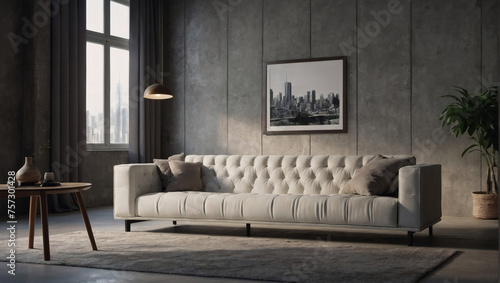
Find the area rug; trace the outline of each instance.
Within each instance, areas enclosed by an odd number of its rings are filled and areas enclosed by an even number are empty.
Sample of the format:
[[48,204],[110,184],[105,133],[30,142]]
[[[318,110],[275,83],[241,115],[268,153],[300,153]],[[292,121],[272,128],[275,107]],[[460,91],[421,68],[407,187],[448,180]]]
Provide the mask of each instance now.
[[[50,235],[51,261],[43,261],[42,237],[35,237],[35,249],[27,249],[27,238],[16,239],[16,262],[73,266],[118,270],[150,272],[208,277],[231,278],[289,282],[414,282],[442,264],[455,254],[455,251],[446,249],[410,247],[405,246],[391,248],[365,247],[333,242],[326,239],[308,240],[296,239],[217,236],[155,232],[94,232],[99,251],[92,251],[86,231],[62,234]],[[1,241],[0,257],[4,259],[8,256],[7,241]]]

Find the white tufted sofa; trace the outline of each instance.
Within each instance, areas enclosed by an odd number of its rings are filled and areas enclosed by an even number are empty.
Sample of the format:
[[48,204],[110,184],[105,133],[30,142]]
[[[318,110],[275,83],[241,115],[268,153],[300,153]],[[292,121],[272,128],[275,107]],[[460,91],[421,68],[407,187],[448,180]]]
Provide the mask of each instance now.
[[[412,245],[413,233],[429,228],[429,234],[432,235],[432,226],[441,220],[441,165],[414,165],[402,167],[399,171],[399,197],[338,194],[345,182],[351,179],[362,166],[374,158],[374,155],[354,156],[335,155],[321,156],[262,156],[228,155],[187,155],[185,161],[203,163],[202,172],[203,191],[163,192],[161,181],[155,164],[123,164],[114,166],[114,218],[125,220],[126,231],[130,231],[130,223],[145,220],[172,220],[175,224],[177,220],[205,220],[228,221],[246,223],[248,235],[251,223],[274,223],[320,225],[332,227],[367,228],[408,231],[409,245]],[[387,156],[397,158],[407,158],[410,156]]]

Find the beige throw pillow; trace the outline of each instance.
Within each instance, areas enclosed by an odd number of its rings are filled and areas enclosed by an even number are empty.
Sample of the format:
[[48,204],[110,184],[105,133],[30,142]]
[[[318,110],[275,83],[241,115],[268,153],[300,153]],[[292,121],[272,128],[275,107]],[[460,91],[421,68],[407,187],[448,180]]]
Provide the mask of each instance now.
[[404,159],[386,158],[382,156],[377,156],[376,158],[366,164],[356,173],[354,177],[343,186],[339,193],[344,194],[356,194],[368,196],[371,195],[381,195],[385,193],[392,181],[394,177],[398,172],[399,168],[405,164]]
[[167,187],[167,191],[197,191],[202,190],[203,186],[201,179],[201,171],[202,163],[192,163],[174,160],[168,162],[173,175],[170,182]]
[[163,190],[166,190],[171,179],[173,175],[172,175],[169,164],[168,162],[171,160],[175,160],[184,161],[185,155],[184,157],[184,153],[180,153],[180,154],[173,155],[171,156],[167,159],[153,159],[154,164],[157,166],[158,172],[163,186]]

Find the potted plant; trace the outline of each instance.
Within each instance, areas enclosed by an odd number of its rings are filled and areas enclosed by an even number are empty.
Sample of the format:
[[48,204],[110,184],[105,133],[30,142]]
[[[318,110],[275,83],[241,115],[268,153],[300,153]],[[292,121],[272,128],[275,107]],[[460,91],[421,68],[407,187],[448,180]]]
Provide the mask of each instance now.
[[497,85],[489,88],[479,94],[472,97],[466,89],[459,87],[455,87],[459,95],[446,95],[442,97],[454,99],[454,102],[447,106],[441,114],[442,126],[451,125],[451,133],[456,136],[467,134],[472,144],[465,149],[461,155],[462,157],[467,154],[473,152],[479,152],[484,159],[487,165],[486,191],[473,192],[473,215],[478,218],[489,219],[498,218],[498,185],[496,175],[497,164],[496,160],[498,148],[498,101],[497,103],[498,89]]

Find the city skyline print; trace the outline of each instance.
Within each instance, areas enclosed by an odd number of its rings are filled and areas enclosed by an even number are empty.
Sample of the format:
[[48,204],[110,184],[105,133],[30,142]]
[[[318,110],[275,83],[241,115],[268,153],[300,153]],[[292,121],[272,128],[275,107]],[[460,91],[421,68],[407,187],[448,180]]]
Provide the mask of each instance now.
[[346,57],[330,57],[323,58],[266,62],[266,85],[263,100],[263,132],[268,135],[275,134],[333,133],[347,133],[346,108]]

